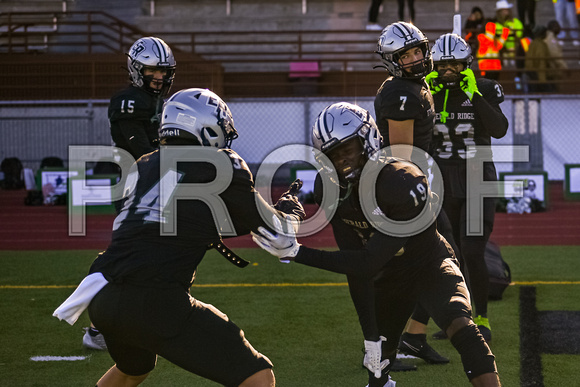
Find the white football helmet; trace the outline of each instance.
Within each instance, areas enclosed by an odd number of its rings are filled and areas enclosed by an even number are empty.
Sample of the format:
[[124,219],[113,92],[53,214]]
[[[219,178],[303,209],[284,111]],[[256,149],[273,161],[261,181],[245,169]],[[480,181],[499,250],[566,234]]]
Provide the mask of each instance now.
[[[354,138],[359,138],[363,146],[363,151],[364,155],[367,159],[381,148],[382,138],[374,120],[368,111],[356,105],[345,102],[340,102],[329,106],[322,110],[315,122],[312,129],[312,139],[313,147],[326,154],[338,146]],[[319,160],[325,169],[332,169],[332,167],[327,165],[321,160]],[[359,175],[361,171],[356,171],[355,178]]]
[[196,141],[199,145],[220,148],[229,148],[233,140],[238,137],[231,112],[226,104],[218,95],[207,89],[195,88],[180,90],[170,97],[164,105],[159,133],[160,139],[172,137]]
[[[467,42],[457,34],[447,33],[438,38],[433,46],[431,51],[434,64],[436,69],[438,64],[449,62],[458,62],[463,64],[464,70],[470,67],[473,60],[471,49]],[[440,78],[445,82],[447,87],[458,86],[461,79],[461,75],[457,74],[454,76],[443,78],[440,72]]]
[[[422,78],[433,70],[433,64],[429,47],[429,42],[426,36],[416,27],[410,23],[402,22],[397,22],[385,27],[380,36],[378,42],[378,48],[376,53],[380,55],[385,68],[392,76],[397,77]],[[411,73],[404,71],[399,62],[402,53],[413,47],[420,47],[423,52],[423,59],[414,63],[411,69]]]
[[[171,88],[174,78],[176,63],[171,49],[162,39],[155,37],[145,37],[138,40],[132,45],[127,54],[128,57],[127,61],[128,69],[131,81],[134,86],[142,88],[149,92],[160,94],[165,97]],[[147,67],[148,68],[165,70],[166,74],[163,78],[163,86],[160,90],[151,88],[150,85],[152,77],[145,77],[142,70]]]

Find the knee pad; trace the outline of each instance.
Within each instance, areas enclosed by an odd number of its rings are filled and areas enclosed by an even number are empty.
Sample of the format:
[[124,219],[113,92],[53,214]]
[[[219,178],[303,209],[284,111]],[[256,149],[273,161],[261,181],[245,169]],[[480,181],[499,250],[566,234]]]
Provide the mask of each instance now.
[[495,358],[484,339],[480,334],[475,324],[471,321],[468,325],[462,328],[453,335],[450,340],[452,344],[460,354],[465,373],[470,381],[474,378],[483,374],[490,373],[497,373]]

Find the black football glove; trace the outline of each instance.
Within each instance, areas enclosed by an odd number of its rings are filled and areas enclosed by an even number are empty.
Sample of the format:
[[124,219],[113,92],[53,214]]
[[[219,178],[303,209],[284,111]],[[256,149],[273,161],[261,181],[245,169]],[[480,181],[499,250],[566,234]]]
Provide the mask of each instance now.
[[300,179],[296,179],[290,186],[288,190],[284,192],[274,206],[275,209],[286,214],[293,215],[297,216],[301,221],[305,219],[306,214],[302,205],[299,201],[297,196],[303,184],[303,183]]

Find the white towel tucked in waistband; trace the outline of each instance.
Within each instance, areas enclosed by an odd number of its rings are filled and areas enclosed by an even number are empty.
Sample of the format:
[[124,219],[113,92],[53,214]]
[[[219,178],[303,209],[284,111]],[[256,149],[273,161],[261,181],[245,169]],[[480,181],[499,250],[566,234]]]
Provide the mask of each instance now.
[[94,297],[108,282],[100,272],[87,275],[73,293],[54,311],[53,316],[65,321],[72,325],[74,324],[82,313],[88,306]]

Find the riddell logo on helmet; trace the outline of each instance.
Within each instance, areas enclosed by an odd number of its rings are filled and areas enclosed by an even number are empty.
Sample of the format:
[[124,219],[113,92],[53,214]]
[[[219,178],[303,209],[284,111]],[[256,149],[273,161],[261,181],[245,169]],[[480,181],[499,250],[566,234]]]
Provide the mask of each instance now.
[[180,134],[180,130],[178,129],[165,129],[160,132],[160,137],[168,137],[179,136]]

